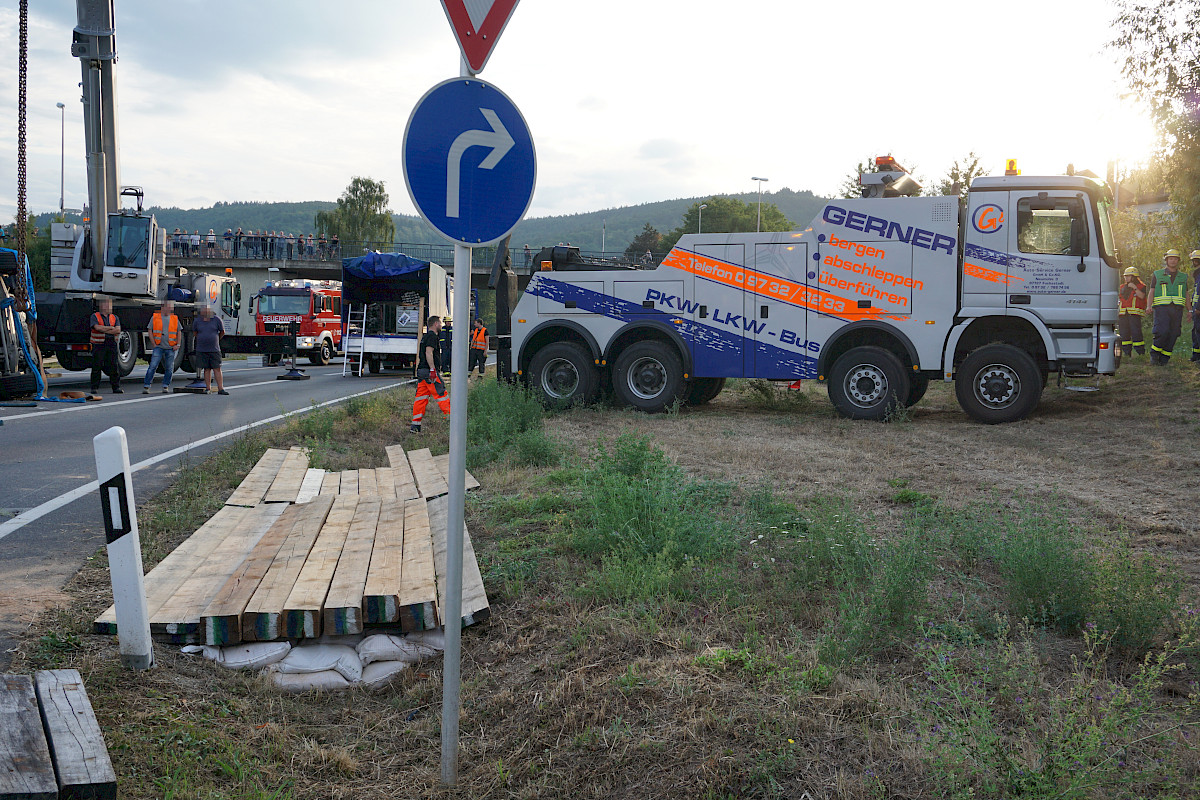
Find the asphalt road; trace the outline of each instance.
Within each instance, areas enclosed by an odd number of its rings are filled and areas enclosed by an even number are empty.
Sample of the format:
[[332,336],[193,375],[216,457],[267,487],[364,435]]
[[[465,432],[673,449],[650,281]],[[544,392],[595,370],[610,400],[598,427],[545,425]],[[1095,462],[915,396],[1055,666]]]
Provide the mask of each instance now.
[[[260,424],[290,412],[302,413],[316,405],[334,403],[353,395],[401,385],[406,381],[396,373],[364,378],[342,377],[340,362],[324,367],[302,366],[311,378],[305,381],[276,381],[281,368],[256,366],[254,361],[225,361],[225,386],[231,395],[161,394],[161,375],[157,376],[151,395],[141,395],[143,364],[122,382],[123,394],[111,395],[107,382],[101,386],[102,401],[78,405],[45,402],[34,408],[0,408],[0,590],[0,671],[7,667],[15,640],[39,610],[57,604],[63,584],[104,544],[92,438],[112,426],[123,426],[127,435],[135,498],[141,504],[167,486],[183,461],[204,457],[230,440],[245,426]],[[87,372],[68,372],[51,380],[47,394],[55,395],[64,389],[88,389]],[[172,383],[178,388],[192,376],[177,373]]]

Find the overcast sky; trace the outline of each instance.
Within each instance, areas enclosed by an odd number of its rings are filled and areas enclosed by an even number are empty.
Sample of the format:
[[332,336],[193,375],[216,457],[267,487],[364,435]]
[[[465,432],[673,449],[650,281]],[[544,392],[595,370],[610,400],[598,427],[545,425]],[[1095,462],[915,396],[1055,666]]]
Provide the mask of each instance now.
[[[538,183],[528,216],[568,214],[674,198],[754,191],[753,175],[770,178],[765,187],[833,193],[857,160],[889,151],[933,180],[971,149],[981,155],[987,172],[1002,173],[1005,158],[1016,157],[1024,174],[1060,174],[1069,162],[1103,175],[1108,159],[1143,160],[1154,142],[1150,125],[1123,92],[1117,55],[1105,49],[1115,11],[1105,0],[1010,0],[1006,3],[744,0],[735,3],[711,0],[521,0],[481,77],[500,87],[524,113],[537,147]],[[288,0],[116,0],[121,184],[144,186],[147,204],[193,208],[224,201],[335,201],[354,175],[385,181],[395,212],[415,213],[404,184],[400,150],[405,124],[416,101],[436,83],[459,74],[458,46],[438,0]],[[38,0],[31,5],[28,89],[29,207],[34,213],[58,208],[60,171],[60,101],[65,108],[65,205],[77,209],[87,202],[79,62],[69,54],[76,7],[70,0]],[[16,205],[17,0],[4,0],[0,17],[0,220],[11,221]]]

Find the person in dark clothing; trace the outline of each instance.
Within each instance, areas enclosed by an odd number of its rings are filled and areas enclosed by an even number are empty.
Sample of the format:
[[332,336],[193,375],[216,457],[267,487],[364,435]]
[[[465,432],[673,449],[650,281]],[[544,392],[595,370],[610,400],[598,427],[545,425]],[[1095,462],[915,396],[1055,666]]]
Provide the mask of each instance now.
[[1193,270],[1192,275],[1193,295],[1191,312],[1193,325],[1192,334],[1192,355],[1190,361],[1195,362],[1200,362],[1200,250],[1193,250],[1189,256]]
[[488,349],[487,331],[481,319],[476,317],[474,321],[470,340],[469,355],[468,376],[477,366],[480,376],[484,376]]
[[200,308],[201,316],[193,322],[193,332],[195,336],[195,345],[194,349],[197,360],[198,368],[204,372],[206,392],[211,392],[212,382],[215,375],[218,396],[230,394],[224,389],[221,362],[220,340],[224,334],[222,320],[213,316],[211,307],[205,305]]
[[429,399],[434,398],[445,416],[450,416],[450,401],[439,373],[441,368],[439,333],[442,327],[440,316],[431,316],[427,323],[427,331],[420,341],[418,353],[418,381],[416,395],[414,401],[410,433],[420,434],[423,418]]
[[90,389],[93,394],[98,393],[103,372],[109,375],[112,394],[124,393],[120,385],[121,374],[118,359],[117,338],[121,332],[121,326],[118,317],[112,313],[112,299],[102,297],[99,301],[99,310],[91,315],[90,338],[92,357],[92,365],[90,379]]

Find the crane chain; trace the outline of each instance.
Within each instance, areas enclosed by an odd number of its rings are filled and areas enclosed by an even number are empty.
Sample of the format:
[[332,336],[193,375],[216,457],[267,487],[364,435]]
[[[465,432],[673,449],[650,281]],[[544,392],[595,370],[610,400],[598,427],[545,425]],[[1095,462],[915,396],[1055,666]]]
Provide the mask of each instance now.
[[[24,265],[27,253],[27,221],[26,198],[27,184],[26,161],[26,127],[28,47],[28,0],[20,0],[19,15],[19,74],[17,162],[17,206],[16,231],[17,259],[18,265]],[[19,267],[16,272],[15,289],[17,311],[25,311],[29,308],[27,288],[25,284],[25,270]]]

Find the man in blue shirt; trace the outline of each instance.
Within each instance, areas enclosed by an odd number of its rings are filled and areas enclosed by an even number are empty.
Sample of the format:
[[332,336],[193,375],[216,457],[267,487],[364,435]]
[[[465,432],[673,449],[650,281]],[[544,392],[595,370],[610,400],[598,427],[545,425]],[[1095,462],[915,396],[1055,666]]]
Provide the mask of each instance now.
[[222,375],[220,341],[224,334],[222,321],[213,316],[211,307],[206,305],[201,307],[200,317],[193,322],[193,332],[195,336],[195,351],[198,369],[203,370],[207,393],[211,392],[214,373],[218,390],[217,395],[226,395],[230,394],[224,389]]

